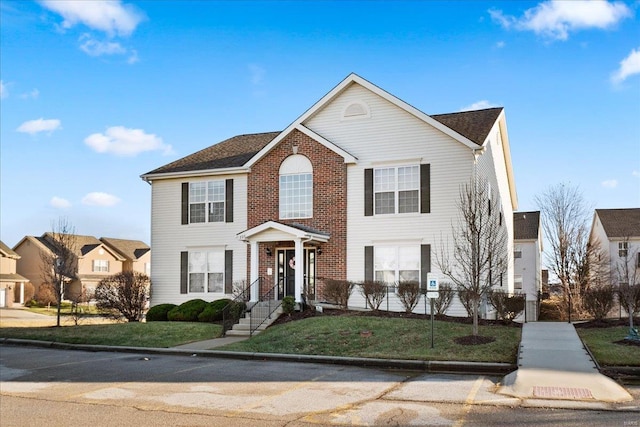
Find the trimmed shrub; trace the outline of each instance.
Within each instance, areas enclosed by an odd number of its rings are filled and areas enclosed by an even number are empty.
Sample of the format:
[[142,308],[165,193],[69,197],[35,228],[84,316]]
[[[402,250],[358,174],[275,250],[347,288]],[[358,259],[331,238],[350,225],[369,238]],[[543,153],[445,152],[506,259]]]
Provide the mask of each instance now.
[[454,294],[454,290],[452,286],[448,282],[444,282],[439,285],[439,294],[438,298],[434,299],[434,310],[435,314],[440,315],[445,315],[451,304],[453,300]]
[[583,308],[593,317],[597,320],[603,320],[611,310],[613,308],[615,291],[614,287],[610,285],[606,285],[595,288],[591,288],[584,292],[582,299],[583,299]]
[[295,308],[295,299],[291,296],[285,296],[282,300],[282,306],[283,312],[289,315],[289,316],[294,312]]
[[557,321],[566,320],[565,313],[562,309],[561,303],[557,297],[554,297],[540,301],[540,304],[538,320],[543,321]]
[[210,322],[221,321],[223,318],[223,309],[234,301],[224,298],[226,299],[221,299],[210,302],[198,316],[198,321],[203,322]]
[[491,290],[488,294],[489,302],[496,310],[497,318],[508,321],[512,320],[524,310],[525,298],[523,295],[510,295],[506,292],[498,290]]
[[378,310],[383,301],[385,297],[387,292],[387,288],[385,283],[380,281],[364,281],[361,285],[360,289],[361,293],[364,297],[369,308],[374,310]]
[[347,281],[330,279],[326,279],[324,283],[324,295],[328,302],[338,305],[342,308],[347,309],[348,307],[348,300],[352,292],[355,285],[354,283]]
[[418,303],[420,295],[420,287],[418,281],[398,281],[398,286],[396,294],[402,303],[405,309],[405,313],[411,313]]
[[194,299],[185,302],[169,311],[167,314],[167,319],[170,321],[186,321],[197,322],[199,314],[205,309],[208,303],[201,299]]
[[167,315],[169,311],[178,306],[175,304],[167,303],[165,304],[161,304],[151,307],[146,314],[146,322],[153,321],[168,321]]

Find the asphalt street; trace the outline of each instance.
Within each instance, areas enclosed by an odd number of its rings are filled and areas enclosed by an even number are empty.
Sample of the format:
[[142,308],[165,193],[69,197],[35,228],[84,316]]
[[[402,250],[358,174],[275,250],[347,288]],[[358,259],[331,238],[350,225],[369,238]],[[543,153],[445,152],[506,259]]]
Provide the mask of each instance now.
[[[581,408],[574,410],[526,407],[522,401],[493,393],[500,378],[471,375],[437,375],[342,366],[287,362],[259,361],[152,354],[127,354],[107,352],[92,352],[3,345],[0,349],[0,409],[2,426],[51,425],[137,426],[166,425],[198,426],[202,425],[231,426],[392,425],[439,425],[443,426],[524,424],[593,426],[610,425],[630,426],[639,425],[640,412],[622,410],[614,411]],[[636,399],[640,397],[640,388],[631,389]]]

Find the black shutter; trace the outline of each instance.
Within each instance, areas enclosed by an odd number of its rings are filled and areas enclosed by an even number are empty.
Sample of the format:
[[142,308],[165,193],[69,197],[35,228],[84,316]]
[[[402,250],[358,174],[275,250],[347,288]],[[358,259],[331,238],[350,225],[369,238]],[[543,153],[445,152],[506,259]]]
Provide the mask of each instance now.
[[425,245],[421,245],[421,275],[422,281],[421,288],[426,289],[427,278],[427,274],[431,271],[431,246],[427,244]]
[[364,246],[365,254],[365,262],[364,277],[365,281],[373,281],[374,277],[374,246]]
[[364,216],[373,216],[373,169],[364,169],[364,191],[365,203]]
[[181,252],[180,278],[180,294],[187,294],[188,278],[188,252],[184,251],[186,252]]
[[184,182],[186,183],[182,183],[182,198],[181,207],[182,211],[181,218],[181,224],[185,225],[189,223],[189,183]]
[[430,164],[420,164],[420,190],[421,198],[420,205],[421,203],[420,213],[431,213],[430,204]]
[[234,197],[233,190],[233,186],[234,182],[233,179],[227,179],[225,183],[225,222],[229,223],[233,222],[233,210],[234,208],[233,203]]
[[233,290],[233,250],[225,250],[225,294],[232,294]]

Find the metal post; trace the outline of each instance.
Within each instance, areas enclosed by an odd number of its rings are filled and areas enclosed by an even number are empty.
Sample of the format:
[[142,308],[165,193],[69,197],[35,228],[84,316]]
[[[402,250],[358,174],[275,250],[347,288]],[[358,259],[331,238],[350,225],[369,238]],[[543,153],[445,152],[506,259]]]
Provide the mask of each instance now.
[[434,346],[434,306],[433,308],[434,303],[433,298],[430,298],[430,302],[431,320],[431,347],[433,350]]

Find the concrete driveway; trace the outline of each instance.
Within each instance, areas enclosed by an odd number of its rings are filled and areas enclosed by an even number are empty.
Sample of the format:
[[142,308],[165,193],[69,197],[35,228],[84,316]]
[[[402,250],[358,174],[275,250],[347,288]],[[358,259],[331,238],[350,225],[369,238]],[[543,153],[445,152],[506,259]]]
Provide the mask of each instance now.
[[[55,326],[57,318],[55,308],[51,308],[51,315],[34,313],[24,308],[0,308],[0,327],[40,327]],[[89,324],[112,323],[113,320],[93,316],[91,317],[84,317],[80,319],[79,324]],[[75,324],[71,316],[61,316],[61,325],[65,326]]]

